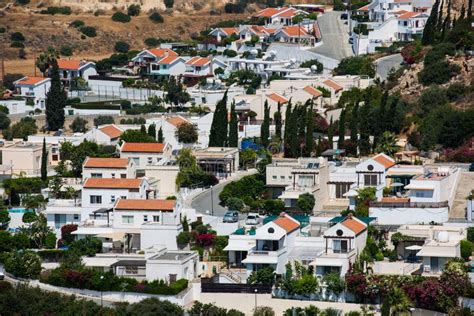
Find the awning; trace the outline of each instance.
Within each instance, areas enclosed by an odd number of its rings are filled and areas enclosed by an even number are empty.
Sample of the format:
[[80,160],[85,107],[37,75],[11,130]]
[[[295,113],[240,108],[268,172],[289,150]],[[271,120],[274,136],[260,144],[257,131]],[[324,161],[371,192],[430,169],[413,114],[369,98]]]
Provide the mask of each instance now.
[[405,247],[406,250],[416,250],[414,251],[418,250],[421,250],[422,248],[422,246],[416,245],[413,245]]
[[274,256],[256,255],[248,255],[246,259],[242,260],[242,263],[247,264],[277,264],[278,262],[278,257]]
[[124,239],[125,233],[123,232],[112,232],[110,233],[105,233],[97,234],[97,236],[95,237],[102,238],[109,238],[113,240],[114,241],[120,241]]
[[229,241],[228,245],[222,250],[227,251],[248,251],[254,247],[255,247],[255,242],[250,242],[247,240],[235,240],[233,241]]
[[416,184],[410,183],[409,185],[405,186],[405,189],[425,190],[434,190],[434,186],[432,185],[420,184]]

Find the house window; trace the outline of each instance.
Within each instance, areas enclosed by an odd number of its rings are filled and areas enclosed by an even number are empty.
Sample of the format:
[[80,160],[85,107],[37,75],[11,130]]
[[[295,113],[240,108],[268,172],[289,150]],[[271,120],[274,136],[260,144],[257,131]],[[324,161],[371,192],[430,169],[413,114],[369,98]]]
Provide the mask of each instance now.
[[126,178],[126,174],[122,174],[119,176],[123,179]]
[[272,179],[275,180],[277,179],[277,176],[272,176]]
[[122,223],[125,224],[133,224],[134,222],[134,217],[131,215],[122,215]]
[[112,195],[110,198],[111,203],[114,203],[116,199],[115,196],[116,195]]
[[280,179],[283,180],[285,179],[285,176],[280,176]]
[[102,173],[91,173],[91,178],[102,178]]
[[364,177],[364,182],[365,186],[376,186],[378,183],[378,179],[377,181],[378,176],[375,174],[365,174]]
[[73,214],[73,220],[75,221],[79,221],[79,214]]
[[333,252],[336,253],[347,253],[348,251],[348,240],[333,240]]
[[160,222],[160,216],[158,215],[153,215],[153,222]]
[[122,196],[119,198],[123,199],[127,199],[127,196]]
[[351,184],[347,183],[338,183],[334,186],[336,186],[336,198],[341,199],[339,198],[344,198],[344,194],[348,192]]
[[147,158],[148,164],[152,164],[153,160],[153,158],[151,157],[149,157]]
[[144,215],[143,218],[143,220],[144,222],[148,222],[148,215]]
[[138,267],[136,266],[126,266],[125,269],[125,273],[130,275],[131,274],[135,275],[138,274]]
[[102,196],[95,195],[91,195],[90,198],[90,204],[102,204]]
[[111,178],[115,178],[115,173],[111,173]]

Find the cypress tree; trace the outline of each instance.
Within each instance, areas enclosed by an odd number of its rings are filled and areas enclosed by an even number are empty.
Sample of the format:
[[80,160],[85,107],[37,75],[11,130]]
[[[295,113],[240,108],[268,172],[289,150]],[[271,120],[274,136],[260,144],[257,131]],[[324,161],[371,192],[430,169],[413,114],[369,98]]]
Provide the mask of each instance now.
[[155,124],[151,124],[150,126],[149,124],[148,130],[147,132],[149,136],[153,137],[153,139],[156,139],[156,126]]
[[162,127],[160,126],[159,130],[158,131],[157,142],[160,143],[164,143],[164,139]]
[[316,155],[317,157],[321,156],[322,152],[322,139],[320,135],[318,138],[318,141],[316,147]]
[[428,45],[434,43],[438,18],[439,0],[436,0],[432,8],[432,10],[430,15],[425,25],[422,38],[422,44],[424,45]]
[[222,147],[226,146],[227,142],[228,127],[227,114],[227,106],[226,108],[227,100],[227,90],[224,95],[222,100],[217,103],[216,106],[210,131],[209,142],[209,147]]
[[333,136],[334,132],[333,128],[333,120],[332,115],[330,121],[330,122],[328,130],[328,140],[330,148],[331,149],[333,149]]
[[298,114],[297,123],[298,132],[297,134],[299,139],[302,141],[305,139],[306,130],[306,126],[307,125],[302,122],[306,122],[306,110],[310,103],[308,99],[304,106],[299,106],[298,109]]
[[284,140],[284,153],[285,157],[289,157],[291,156],[290,145],[290,133],[291,125],[292,107],[291,100],[287,103],[287,108],[285,114],[285,119]]
[[278,105],[277,110],[274,114],[275,132],[278,139],[281,140],[282,138],[282,121],[281,110],[281,106],[279,102]]
[[350,129],[350,138],[352,142],[357,142],[358,138],[358,110],[359,106],[358,106],[357,102],[353,107],[351,114],[351,118],[349,127]]
[[467,17],[468,21],[471,22],[472,20],[472,7],[473,5],[472,1],[474,0],[469,0],[468,2]]
[[369,102],[370,101],[366,100],[360,109],[358,116],[359,118],[359,131],[360,135],[359,146],[360,152],[362,155],[366,155],[370,153],[370,126],[371,128],[370,117],[371,107]]
[[47,152],[45,138],[43,140],[42,154],[41,157],[41,178],[44,182],[47,178],[47,170],[48,154]]
[[311,98],[310,105],[310,109],[307,111],[306,116],[306,132],[305,139],[305,152],[307,157],[311,157],[311,155],[313,151],[313,143],[314,143],[313,139],[314,121],[313,105],[313,101]]
[[143,134],[147,134],[147,131],[145,125],[142,124],[140,128],[140,132]]
[[233,102],[231,106],[230,118],[229,127],[229,133],[228,137],[229,147],[238,147],[238,125],[237,114],[235,110],[235,102]]
[[339,120],[338,133],[338,147],[339,149],[343,148],[344,141],[345,135],[345,115],[346,111],[345,109],[341,111],[341,112]]
[[291,116],[290,123],[290,131],[289,129],[290,135],[289,134],[290,147],[291,157],[295,158],[298,157],[298,153],[300,152],[299,144],[298,131],[298,117],[299,119],[297,108],[295,107]]
[[260,135],[261,144],[266,147],[269,143],[270,131],[269,132],[270,122],[270,113],[269,115],[270,110],[268,105],[268,101],[266,100],[264,104],[264,118],[261,126]]
[[66,104],[67,100],[67,95],[61,84],[59,74],[59,68],[56,60],[54,59],[52,62],[51,75],[51,84],[50,89],[46,96],[46,108],[45,112],[46,116],[46,123],[48,130],[52,131],[56,131],[62,128],[64,124],[65,118],[64,108]]

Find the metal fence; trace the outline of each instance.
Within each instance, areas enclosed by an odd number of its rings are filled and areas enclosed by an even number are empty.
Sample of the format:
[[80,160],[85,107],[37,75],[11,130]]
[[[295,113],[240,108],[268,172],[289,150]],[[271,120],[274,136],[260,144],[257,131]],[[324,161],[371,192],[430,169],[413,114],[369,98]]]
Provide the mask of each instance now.
[[69,90],[69,97],[81,97],[82,101],[92,102],[114,100],[122,99],[139,102],[142,101],[148,101],[149,98],[155,96],[162,98],[164,95],[164,91],[160,90],[156,90],[139,88],[127,88],[114,86],[100,85],[90,84],[90,90],[86,91]]
[[241,284],[223,283],[218,283],[216,277],[211,278],[201,278],[201,291],[204,293],[249,293],[256,294],[254,293],[263,294],[268,294],[272,292],[272,285]]

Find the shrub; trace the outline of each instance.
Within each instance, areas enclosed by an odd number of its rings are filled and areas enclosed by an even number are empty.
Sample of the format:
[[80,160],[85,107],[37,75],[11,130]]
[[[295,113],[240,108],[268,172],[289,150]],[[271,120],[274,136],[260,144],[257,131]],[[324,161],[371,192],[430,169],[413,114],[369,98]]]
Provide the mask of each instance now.
[[316,66],[316,71],[317,73],[321,73],[323,70],[323,64],[318,61],[319,60],[313,59],[315,60],[309,60],[304,62],[299,66],[302,68],[311,68],[312,66]]
[[0,27],[0,34],[1,34],[6,32],[6,28],[4,27]]
[[131,46],[127,43],[123,41],[119,41],[115,43],[114,50],[119,53],[125,53],[129,51],[130,47]]
[[164,5],[165,3],[166,8],[171,9],[173,8],[174,4],[174,0],[164,0]]
[[96,28],[91,26],[83,26],[79,28],[79,31],[85,35],[85,36],[90,37],[96,37],[97,35]]
[[67,6],[62,7],[50,6],[52,7],[48,7],[46,10],[42,10],[41,9],[40,14],[48,14],[53,15],[57,14],[70,15],[72,12],[71,8]]
[[424,67],[424,69],[418,74],[418,78],[421,83],[426,86],[433,84],[443,84],[449,81],[453,76],[457,75],[460,71],[460,67],[456,64],[452,64],[445,60],[439,61]]
[[342,59],[337,68],[333,69],[336,75],[366,75],[370,77],[375,77],[375,68],[370,58],[366,56],[357,56],[355,57],[350,57]]
[[140,5],[136,4],[132,4],[127,8],[127,12],[128,16],[138,16],[140,13],[141,9]]
[[149,15],[149,19],[154,22],[157,23],[163,23],[164,21],[164,20],[162,16],[159,12],[155,11],[153,12]]
[[474,250],[474,246],[473,243],[467,240],[461,240],[460,246],[461,250],[461,257],[466,261],[468,261]]
[[60,50],[60,54],[63,56],[71,56],[73,55],[73,51],[72,47],[64,45],[65,46],[61,46]]
[[149,47],[155,47],[159,45],[160,44],[160,40],[155,38],[146,38],[144,41],[145,45],[147,45]]
[[85,133],[87,130],[87,125],[88,121],[80,117],[76,117],[73,121],[69,127],[75,133]]
[[225,49],[223,52],[223,55],[231,58],[234,57],[238,56],[237,55],[237,52],[233,50],[229,49]]
[[114,124],[114,118],[111,116],[99,116],[96,118],[94,118],[94,125],[97,126],[108,124]]
[[10,46],[10,47],[17,48],[24,48],[24,46],[23,42],[19,41],[13,41]]
[[24,35],[20,32],[15,32],[10,35],[11,42],[12,41],[16,41],[21,42],[25,41],[25,39]]
[[465,86],[464,84],[459,82],[455,82],[448,87],[446,91],[446,95],[451,102],[456,101],[460,99],[469,91],[469,87]]
[[177,236],[177,244],[180,245],[186,245],[190,242],[191,238],[191,236],[189,232],[182,231],[184,232],[180,232]]
[[120,11],[117,11],[117,12],[113,14],[111,18],[112,18],[113,21],[122,23],[126,23],[130,22],[131,18],[130,16]]
[[275,316],[275,313],[272,307],[266,306],[257,306],[253,311],[253,316]]
[[39,256],[35,253],[31,251],[19,251],[17,252],[11,253],[5,262],[5,270],[10,273],[17,277],[24,278],[28,278],[37,279],[41,271],[41,260]]
[[70,25],[70,26],[75,28],[79,28],[85,25],[85,23],[81,20],[75,20],[71,22]]
[[16,4],[17,3],[20,5],[26,5],[30,3],[30,0],[16,0]]

